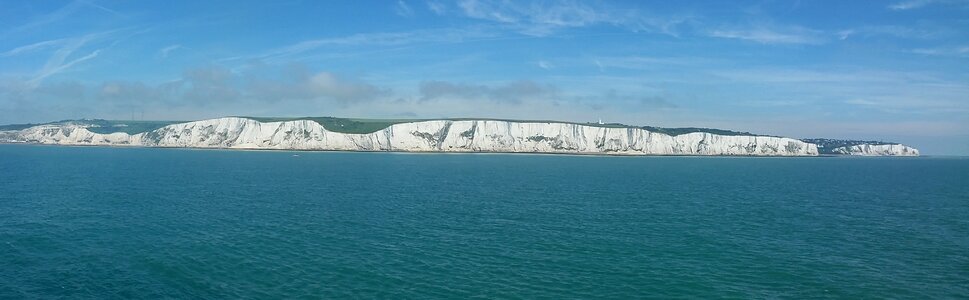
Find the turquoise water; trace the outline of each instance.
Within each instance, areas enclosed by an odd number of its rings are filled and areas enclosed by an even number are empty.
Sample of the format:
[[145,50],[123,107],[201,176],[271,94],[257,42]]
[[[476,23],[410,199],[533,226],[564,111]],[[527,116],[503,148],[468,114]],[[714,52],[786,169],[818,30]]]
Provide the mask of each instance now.
[[238,151],[0,145],[0,298],[351,298],[640,298],[644,297],[829,298],[969,298],[969,158],[832,158],[610,157],[536,155],[475,155]]

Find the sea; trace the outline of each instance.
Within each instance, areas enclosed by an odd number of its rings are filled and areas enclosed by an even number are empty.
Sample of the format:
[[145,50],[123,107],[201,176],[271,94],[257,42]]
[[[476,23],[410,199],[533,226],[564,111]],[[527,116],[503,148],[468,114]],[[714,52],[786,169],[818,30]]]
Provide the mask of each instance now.
[[504,154],[437,154],[259,151],[0,145],[0,299],[303,299],[377,298],[382,299],[486,298],[603,299],[675,298],[834,299],[904,298],[915,299],[969,299],[969,157],[816,157],[794,158],[717,157],[630,157]]

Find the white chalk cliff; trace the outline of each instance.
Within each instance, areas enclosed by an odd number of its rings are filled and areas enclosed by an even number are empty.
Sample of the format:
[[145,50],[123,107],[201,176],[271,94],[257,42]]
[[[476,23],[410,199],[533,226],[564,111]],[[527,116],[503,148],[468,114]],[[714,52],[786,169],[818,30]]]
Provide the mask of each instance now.
[[126,133],[99,134],[87,130],[88,125],[72,123],[36,126],[17,131],[0,132],[0,139],[12,142],[71,145],[95,145],[250,149],[331,150],[364,151],[445,152],[502,152],[636,155],[737,155],[760,156],[818,156],[817,145],[790,138],[744,135],[721,135],[699,132],[673,136],[637,128],[611,128],[568,123],[546,122],[523,122],[488,120],[438,120],[401,123],[368,134],[353,134],[330,131],[311,119],[279,122],[259,122],[248,118],[228,117],[215,119],[173,124],[152,131],[130,135]]
[[881,144],[877,145],[867,144],[858,145],[841,147],[833,149],[832,152],[837,154],[863,156],[920,156],[919,150],[900,144]]

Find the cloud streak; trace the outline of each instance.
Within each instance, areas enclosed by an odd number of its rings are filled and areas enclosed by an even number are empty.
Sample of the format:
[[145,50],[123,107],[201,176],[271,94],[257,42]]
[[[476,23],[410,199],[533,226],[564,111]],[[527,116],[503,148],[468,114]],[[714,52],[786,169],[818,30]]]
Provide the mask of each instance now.
[[35,52],[56,46],[61,45],[68,41],[68,39],[53,39],[22,46],[0,53],[0,57],[8,57],[31,53]]
[[400,16],[409,18],[414,16],[414,11],[407,3],[402,0],[398,0],[395,7],[395,13]]
[[907,10],[921,8],[937,1],[931,0],[911,0],[907,1],[897,2],[892,4],[888,6],[888,9],[899,11],[900,10]]
[[966,8],[969,3],[969,1],[961,0],[907,0],[893,3],[887,6],[888,9],[896,11],[904,11],[918,9],[933,5],[958,5],[963,7],[961,8]]
[[969,45],[963,45],[965,46],[949,47],[925,48],[919,48],[911,50],[909,52],[922,55],[935,56],[963,57],[969,57]]
[[50,63],[50,62],[46,65],[28,82],[32,85],[36,85],[42,80],[50,76],[63,72],[73,66],[77,64],[94,58],[98,56],[103,49],[97,49],[89,54],[79,58],[69,61],[65,63],[60,62],[56,63]]
[[[47,60],[43,66],[36,72],[28,82],[30,85],[35,86],[46,78],[65,71],[78,64],[96,58],[104,48],[93,50],[88,54],[78,58],[67,60],[70,56],[90,42],[108,35],[110,32],[90,34],[74,38],[57,40],[54,42],[49,41],[27,46],[30,50],[60,45]],[[42,47],[36,45],[47,43]],[[22,47],[17,49],[24,49]]]
[[440,16],[445,14],[447,12],[447,8],[446,5],[440,2],[434,1],[429,1],[425,4],[427,4],[428,11],[429,10],[433,13]]
[[815,45],[822,44],[826,41],[820,31],[810,29],[802,27],[778,27],[774,28],[766,26],[754,26],[752,27],[739,27],[741,28],[729,27],[715,29],[708,32],[709,36],[718,38],[735,39],[757,42],[763,44],[800,44]]
[[253,59],[271,62],[318,50],[325,47],[397,46],[404,46],[422,43],[456,43],[496,37],[497,33],[473,27],[469,28],[447,29],[429,29],[399,32],[364,33],[341,37],[307,40],[270,50],[261,54],[226,58],[220,61],[248,60]]
[[29,22],[15,27],[7,32],[22,32],[45,26],[54,23],[58,22],[73,15],[84,7],[94,8],[114,15],[124,17],[124,15],[119,12],[97,4],[91,1],[79,0],[75,0],[49,13],[38,16]]
[[636,32],[657,32],[676,36],[676,26],[687,21],[689,18],[680,16],[664,17],[650,17],[641,12],[629,10],[617,10],[591,6],[584,2],[562,1],[535,2],[529,3],[510,1],[462,0],[457,5],[463,15],[469,18],[488,21],[511,26],[522,34],[533,36],[548,36],[562,29],[587,27],[600,25],[604,25],[623,28]]
[[173,44],[175,45],[170,45],[160,49],[159,51],[159,55],[163,58],[168,58],[171,53],[172,52],[176,50],[184,48],[184,47],[178,44]]

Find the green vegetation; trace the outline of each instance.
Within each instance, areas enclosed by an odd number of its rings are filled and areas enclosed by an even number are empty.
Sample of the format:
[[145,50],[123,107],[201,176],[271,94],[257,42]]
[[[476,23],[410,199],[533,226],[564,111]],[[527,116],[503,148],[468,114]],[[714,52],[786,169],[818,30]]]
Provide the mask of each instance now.
[[366,134],[375,132],[386,128],[395,124],[419,121],[424,121],[417,119],[368,119],[346,118],[322,117],[277,118],[273,117],[241,117],[255,120],[261,122],[278,122],[302,120],[308,120],[315,121],[329,131],[352,134]]
[[86,128],[90,131],[96,133],[105,134],[119,132],[130,134],[134,134],[152,131],[165,126],[176,123],[180,121],[131,121],[109,120],[96,119],[94,120],[82,120],[77,122],[94,125],[94,126]]
[[30,123],[26,124],[18,124],[0,125],[0,131],[13,131],[25,129],[31,127],[40,125],[49,124],[50,123],[41,123],[35,124]]
[[92,125],[86,129],[92,132],[102,134],[121,132],[133,134],[151,131],[168,125],[181,122],[182,121],[128,121],[114,120],[92,119],[82,119],[80,120],[64,120],[46,123],[28,124],[22,124],[0,125],[0,131],[11,130],[22,130],[30,127],[42,125],[65,125],[73,123],[77,124]]
[[729,136],[767,136],[746,132],[741,132],[728,130],[707,128],[685,127],[687,128],[667,128],[647,126],[643,126],[642,129],[653,132],[661,133],[673,136],[698,132]]

